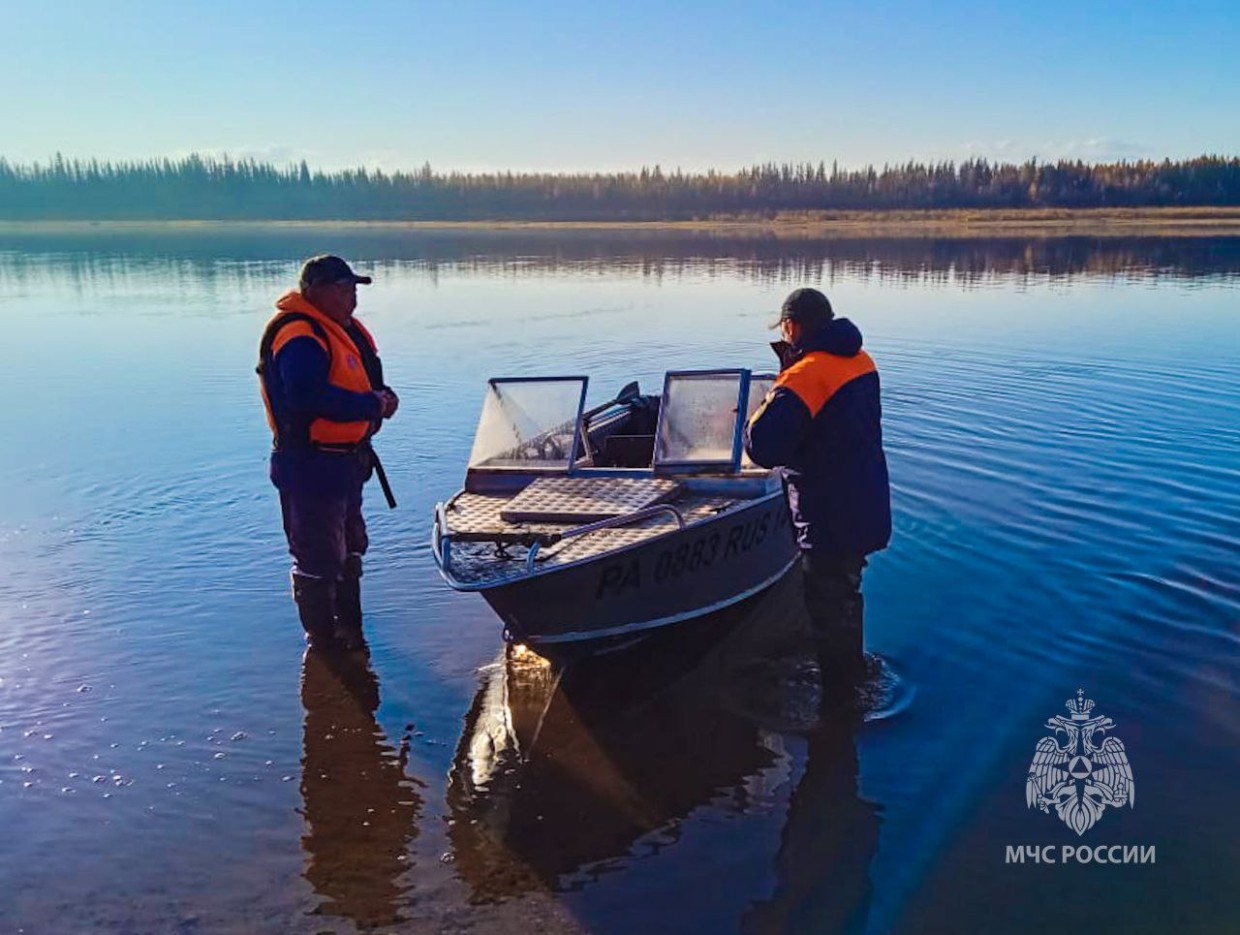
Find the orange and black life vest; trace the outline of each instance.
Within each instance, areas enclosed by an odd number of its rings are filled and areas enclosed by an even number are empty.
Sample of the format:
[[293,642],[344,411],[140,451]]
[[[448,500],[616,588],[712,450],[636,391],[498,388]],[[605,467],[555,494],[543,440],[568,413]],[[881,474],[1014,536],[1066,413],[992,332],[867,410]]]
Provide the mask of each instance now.
[[294,338],[311,337],[321,345],[329,358],[328,384],[356,393],[369,393],[382,384],[382,373],[374,341],[367,330],[355,318],[352,329],[359,340],[309,302],[298,291],[289,291],[276,302],[277,312],[267,324],[260,343],[257,371],[268,422],[276,448],[307,445],[326,449],[347,450],[366,442],[375,430],[377,424],[366,420],[341,422],[314,415],[288,411],[275,360],[281,349]]

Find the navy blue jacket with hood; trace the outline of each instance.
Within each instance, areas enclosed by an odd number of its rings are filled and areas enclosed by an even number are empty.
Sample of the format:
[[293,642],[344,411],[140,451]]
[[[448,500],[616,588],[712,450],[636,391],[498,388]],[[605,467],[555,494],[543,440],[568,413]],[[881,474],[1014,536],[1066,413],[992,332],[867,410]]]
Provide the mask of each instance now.
[[832,557],[855,558],[887,547],[892,532],[888,472],[882,444],[880,382],[873,360],[862,349],[862,333],[847,319],[835,319],[801,338],[785,357],[778,381],[745,427],[744,447],[754,462],[767,468],[784,467],[789,504],[801,548]]

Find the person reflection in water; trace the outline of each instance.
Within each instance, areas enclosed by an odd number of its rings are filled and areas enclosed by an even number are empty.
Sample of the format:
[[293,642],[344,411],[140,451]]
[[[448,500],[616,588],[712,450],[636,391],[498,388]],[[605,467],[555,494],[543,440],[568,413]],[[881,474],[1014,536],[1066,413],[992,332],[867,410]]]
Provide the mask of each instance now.
[[865,931],[873,890],[868,868],[878,849],[879,818],[876,807],[858,796],[859,764],[850,711],[825,711],[817,728],[808,736],[805,769],[792,795],[775,862],[775,893],[768,899],[754,904],[743,918],[741,928],[745,935],[856,933]]
[[422,802],[414,783],[404,772],[404,755],[390,747],[375,719],[380,689],[365,655],[322,652],[311,648],[304,658],[301,696],[305,712],[301,791],[307,828],[301,843],[308,857],[304,875],[322,901],[315,913],[350,918],[360,929],[400,922],[399,906],[404,892],[399,879],[411,866],[407,857],[408,846],[415,836]]

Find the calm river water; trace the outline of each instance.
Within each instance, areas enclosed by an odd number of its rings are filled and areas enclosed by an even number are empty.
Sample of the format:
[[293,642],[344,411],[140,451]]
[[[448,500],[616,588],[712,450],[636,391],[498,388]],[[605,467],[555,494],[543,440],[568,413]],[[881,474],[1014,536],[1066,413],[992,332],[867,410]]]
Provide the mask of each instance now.
[[[1240,921],[1240,241],[777,241],[666,234],[411,232],[298,228],[0,232],[0,306],[8,349],[0,387],[0,931],[335,931],[382,930],[654,932],[1237,931]],[[874,558],[866,576],[868,641],[904,679],[905,707],[854,730],[812,730],[813,676],[794,636],[800,584],[792,578],[731,613],[704,639],[692,628],[636,657],[556,679],[527,660],[503,664],[499,625],[479,596],[451,593],[436,575],[427,544],[432,506],[459,486],[487,376],[588,373],[596,402],[635,376],[652,392],[667,369],[773,365],[765,326],[787,290],[819,284],[860,327],[881,370],[896,527],[892,548]],[[360,301],[403,407],[377,440],[401,506],[392,512],[369,490],[372,550],[365,581],[371,663],[304,666],[253,368],[258,333],[305,254],[338,251],[376,277]],[[1133,768],[1135,803],[1108,809],[1083,836],[1026,803],[1025,780],[1038,742],[1080,687],[1113,722]]]

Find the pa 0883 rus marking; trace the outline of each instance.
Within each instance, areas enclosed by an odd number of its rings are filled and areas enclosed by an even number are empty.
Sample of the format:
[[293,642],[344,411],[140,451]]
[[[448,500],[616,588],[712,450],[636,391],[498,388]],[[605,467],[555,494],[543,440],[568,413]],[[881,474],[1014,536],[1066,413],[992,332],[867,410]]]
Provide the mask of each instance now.
[[686,538],[668,546],[651,559],[627,558],[621,557],[601,568],[595,594],[596,599],[615,596],[649,582],[664,584],[705,570],[719,563],[737,559],[759,546],[771,535],[788,527],[787,509],[779,502],[755,517],[740,519],[725,530],[702,531],[696,538]]

